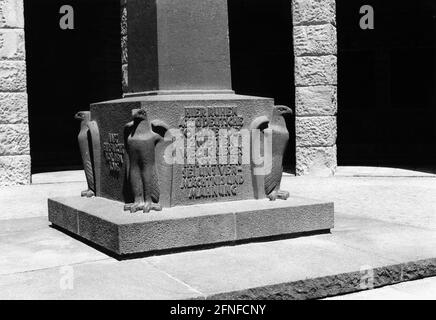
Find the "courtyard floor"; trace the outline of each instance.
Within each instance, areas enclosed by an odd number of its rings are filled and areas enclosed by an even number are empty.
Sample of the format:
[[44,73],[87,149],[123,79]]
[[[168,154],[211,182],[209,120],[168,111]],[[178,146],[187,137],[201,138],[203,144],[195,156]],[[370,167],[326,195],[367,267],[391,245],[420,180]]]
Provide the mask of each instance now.
[[[162,299],[209,298],[322,298],[332,296],[339,298],[390,298],[399,298],[397,288],[413,287],[413,282],[349,295],[343,295],[368,288],[379,287],[436,275],[436,174],[417,171],[383,168],[339,168],[337,177],[325,178],[284,176],[283,189],[289,190],[293,196],[310,198],[335,202],[335,227],[331,234],[253,243],[119,261],[49,226],[47,219],[47,198],[77,195],[85,188],[83,172],[67,172],[35,175],[31,186],[0,188],[0,299]],[[432,287],[433,291],[424,289],[427,299],[435,289],[435,280],[427,278],[423,284]],[[414,296],[420,296],[415,284]]]

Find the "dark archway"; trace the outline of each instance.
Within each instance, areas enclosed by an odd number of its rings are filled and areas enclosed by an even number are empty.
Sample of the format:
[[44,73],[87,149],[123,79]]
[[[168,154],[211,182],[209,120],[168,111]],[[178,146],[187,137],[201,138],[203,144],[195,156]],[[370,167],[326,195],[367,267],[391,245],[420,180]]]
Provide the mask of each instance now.
[[[433,166],[436,155],[436,114],[435,101],[436,79],[436,4],[434,0],[405,1],[401,0],[337,0],[338,52],[338,165],[369,165],[414,168]],[[375,30],[362,30],[359,26],[360,15],[359,10],[362,5],[372,5],[375,12]]]
[[61,30],[59,23],[60,18],[59,9],[66,1],[54,0],[24,0],[28,96],[29,100],[29,117],[32,165],[32,173],[36,172],[80,168],[81,164],[77,143],[79,123],[73,119],[76,112],[82,110],[89,110],[89,103],[122,97],[121,81],[120,15],[120,0],[72,0],[67,2],[75,9],[75,30]]
[[[274,98],[276,104],[283,104],[294,108],[295,95],[294,88],[294,71],[292,29],[292,17],[291,0],[229,0],[228,4],[229,8],[229,26],[232,72],[232,81],[233,89],[239,94],[243,94]],[[291,170],[295,170],[295,118],[290,118],[286,120],[291,135],[290,144],[285,159],[285,166]]]

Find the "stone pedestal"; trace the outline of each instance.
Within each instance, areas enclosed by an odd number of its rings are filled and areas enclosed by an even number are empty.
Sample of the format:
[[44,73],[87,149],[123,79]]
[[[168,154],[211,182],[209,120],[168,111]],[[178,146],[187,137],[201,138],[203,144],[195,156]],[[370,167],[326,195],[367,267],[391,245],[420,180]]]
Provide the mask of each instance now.
[[[97,196],[117,201],[122,201],[127,203],[132,201],[126,176],[125,149],[125,125],[132,121],[132,109],[142,109],[147,112],[148,120],[151,124],[155,123],[182,132],[187,126],[186,122],[190,119],[194,121],[208,119],[217,122],[212,125],[196,127],[196,131],[206,128],[216,130],[220,129],[229,130],[249,130],[252,123],[257,119],[262,117],[271,118],[274,104],[272,99],[231,94],[201,94],[197,95],[164,95],[135,97],[100,103],[91,106],[91,119],[98,124],[100,140],[100,152],[101,165],[96,175]],[[189,169],[195,169],[196,165],[189,165],[186,158],[184,164],[175,163],[171,164],[165,157],[165,152],[173,142],[171,138],[156,145],[156,164],[158,175],[160,194],[160,202],[163,207],[171,207],[203,203],[255,199],[251,163],[240,164],[231,164],[230,160],[226,163],[217,162],[216,166],[196,166],[210,168],[221,172],[209,174],[206,176],[237,176],[240,180],[237,184],[237,188],[229,195],[191,195],[200,189],[185,184],[192,183],[192,177],[206,175],[199,172],[195,172]],[[229,115],[206,116],[202,115],[187,118],[187,114],[195,114],[200,112],[209,113],[229,113]],[[239,171],[235,174],[225,174],[223,170]],[[227,140],[222,146],[228,148],[231,141]],[[226,125],[221,127],[221,120],[227,121]],[[187,158],[187,141],[185,141],[185,149]]]
[[223,202],[219,205],[209,204],[177,207],[165,210],[161,213],[152,213],[144,215],[143,213],[130,214],[123,212],[123,204],[119,202],[98,198],[87,199],[78,197],[49,199],[49,221],[55,225],[95,244],[119,256],[141,253],[152,253],[163,250],[190,248],[208,245],[228,244],[243,241],[281,236],[303,235],[306,233],[328,231],[333,228],[333,203],[325,203],[314,200],[292,197],[286,201],[276,202],[271,202],[267,200],[250,200],[231,202]]

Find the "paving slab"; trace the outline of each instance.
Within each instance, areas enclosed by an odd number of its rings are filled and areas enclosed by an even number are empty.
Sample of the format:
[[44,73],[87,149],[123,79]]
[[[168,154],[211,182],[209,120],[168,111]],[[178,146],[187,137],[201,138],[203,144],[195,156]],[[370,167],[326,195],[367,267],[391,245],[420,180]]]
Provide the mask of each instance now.
[[339,166],[335,174],[336,176],[353,177],[432,177],[436,177],[436,170],[433,168],[404,168],[382,167],[376,167],[354,166]]
[[[306,298],[311,295],[310,291],[326,282],[326,277],[335,276],[339,274],[359,272],[361,267],[367,265],[379,267],[393,263],[370,253],[365,253],[331,241],[329,235],[302,238],[252,244],[223,248],[207,251],[182,253],[169,256],[147,258],[143,260],[150,263],[188,284],[210,298],[277,298],[279,295],[284,298]],[[297,285],[303,280],[307,284]]]
[[26,218],[15,219],[1,220],[0,223],[0,235],[11,233],[21,232],[35,230],[43,229],[47,228],[48,222],[48,218],[44,216],[40,216],[42,217]]
[[61,183],[82,182],[86,182],[86,178],[85,174],[83,170],[77,170],[73,171],[66,171],[50,172],[34,174],[32,176],[32,185],[39,184],[52,184]]
[[[69,299],[219,299],[314,299],[350,293],[362,290],[362,275],[372,269],[374,288],[409,280],[436,275],[436,255],[428,248],[433,238],[427,230],[411,226],[404,226],[377,220],[337,215],[334,233],[313,236],[245,244],[141,258],[125,261],[117,261],[58,231],[50,228],[9,233],[0,236],[0,251],[5,259],[0,260],[0,298]],[[69,266],[73,267],[76,280],[74,290],[62,290],[59,286],[59,278]],[[393,242],[386,241],[382,246],[376,246],[378,236],[389,229]],[[406,244],[401,241],[401,235],[406,235],[404,241],[414,243],[415,252],[408,249],[403,252],[399,250]],[[420,250],[425,254],[417,255]]]
[[[148,299],[205,298],[249,298],[294,299],[319,298],[361,291],[362,275],[372,268],[375,288],[436,275],[435,231],[436,227],[436,180],[432,177],[349,177],[319,178],[284,175],[283,185],[292,195],[335,202],[335,228],[332,233],[302,238],[262,242],[142,258],[126,261],[117,261],[79,241],[49,227],[47,221],[47,198],[77,195],[85,186],[84,182],[53,183],[0,189],[0,298],[54,298]],[[72,266],[79,280],[73,290],[59,290],[61,271]],[[396,289],[396,295],[391,296],[399,299],[415,293]],[[393,290],[385,287],[374,290]],[[430,295],[433,291],[424,288]]]
[[[373,253],[396,262],[404,262],[421,260],[436,257],[436,233],[434,230],[421,228],[393,223],[381,223],[376,227],[369,227],[357,228],[360,225],[365,225],[365,221],[360,218],[354,219],[356,223],[356,228],[352,228],[345,229],[337,228],[333,233],[336,242],[367,252]],[[375,224],[371,218],[367,224]]]
[[73,182],[69,183],[37,184],[23,186],[5,187],[0,187],[0,224],[2,220],[19,219],[46,216],[48,211],[47,200],[48,198],[59,197],[63,197],[75,195],[80,195],[81,191],[87,189],[86,182]]
[[135,261],[118,261],[110,260],[39,270],[34,272],[19,273],[0,276],[0,299],[35,299],[39,300],[52,299],[82,299],[86,300],[93,299],[112,299],[116,300],[123,299],[184,299],[198,296],[197,292],[184,284],[150,265]]
[[436,178],[388,177],[339,177],[325,178],[303,177],[284,177],[282,184],[284,189],[289,190],[292,195],[318,199],[325,201],[331,201],[335,203],[335,213],[345,214],[359,217],[363,217],[426,228],[436,229]]
[[100,252],[85,244],[67,236],[54,229],[49,227],[47,223],[44,229],[7,233],[0,236],[0,274],[10,274],[15,273],[68,265],[84,262],[108,259],[107,255]]

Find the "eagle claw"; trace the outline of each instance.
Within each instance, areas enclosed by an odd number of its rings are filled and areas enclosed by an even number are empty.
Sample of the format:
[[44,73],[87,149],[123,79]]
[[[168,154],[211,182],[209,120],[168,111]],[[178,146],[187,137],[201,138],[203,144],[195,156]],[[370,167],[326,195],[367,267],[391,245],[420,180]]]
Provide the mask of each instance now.
[[162,211],[162,206],[158,203],[153,203],[149,202],[145,204],[144,209],[143,208],[144,213],[148,213],[152,210],[157,211]]
[[157,203],[152,203],[148,202],[146,203],[136,203],[126,204],[124,207],[124,211],[130,211],[131,213],[135,213],[139,211],[143,211],[144,213],[148,213],[152,210],[157,211],[162,211],[162,207],[161,205]]
[[95,193],[91,190],[86,190],[81,192],[81,196],[84,197],[90,198],[95,196]]
[[140,203],[133,203],[131,204],[126,204],[124,207],[124,211],[130,211],[132,213],[136,213],[138,211],[144,210],[145,205]]
[[274,201],[278,199],[282,200],[286,200],[288,199],[290,195],[288,191],[280,190],[276,191],[274,191],[267,197],[271,200],[269,201]]

